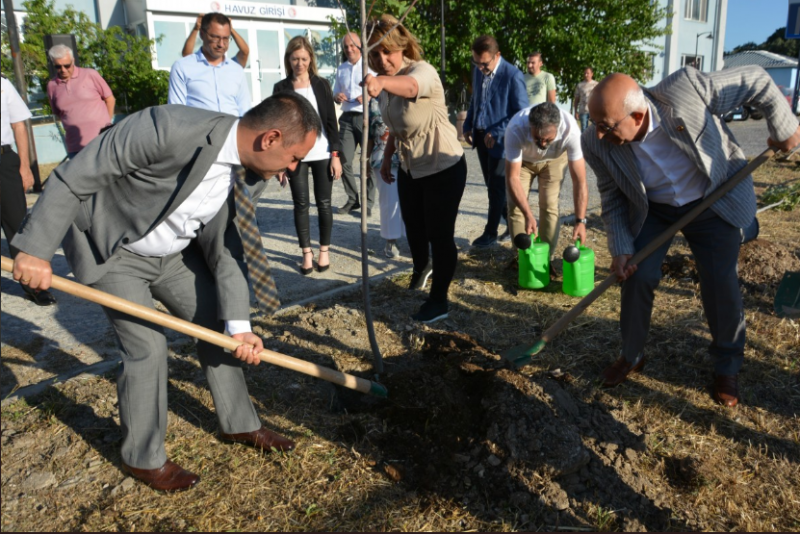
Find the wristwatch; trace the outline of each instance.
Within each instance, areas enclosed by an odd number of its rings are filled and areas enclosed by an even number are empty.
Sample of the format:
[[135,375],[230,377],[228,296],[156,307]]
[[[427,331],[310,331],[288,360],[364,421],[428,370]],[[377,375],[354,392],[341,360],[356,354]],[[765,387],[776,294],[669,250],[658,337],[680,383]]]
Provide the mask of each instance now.
[[331,157],[335,158],[339,158],[339,152],[337,151],[331,151]]
[[583,219],[576,219],[576,224],[580,224],[581,223],[585,225],[586,225],[588,221],[587,220],[586,218],[581,218]]

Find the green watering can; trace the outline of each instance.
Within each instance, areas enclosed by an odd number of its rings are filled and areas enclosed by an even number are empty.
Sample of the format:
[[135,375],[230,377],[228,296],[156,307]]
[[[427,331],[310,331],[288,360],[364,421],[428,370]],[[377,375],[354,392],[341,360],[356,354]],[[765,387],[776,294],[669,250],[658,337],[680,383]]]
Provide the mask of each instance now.
[[529,234],[520,233],[513,239],[518,249],[519,279],[519,286],[526,289],[541,289],[547,287],[550,283],[549,260],[550,251],[548,243],[542,242],[538,235],[532,242]]
[[563,276],[563,280],[562,289],[565,294],[576,297],[582,297],[588,294],[594,289],[595,267],[595,256],[594,251],[581,245],[580,239],[577,239],[574,247],[570,246],[564,251]]

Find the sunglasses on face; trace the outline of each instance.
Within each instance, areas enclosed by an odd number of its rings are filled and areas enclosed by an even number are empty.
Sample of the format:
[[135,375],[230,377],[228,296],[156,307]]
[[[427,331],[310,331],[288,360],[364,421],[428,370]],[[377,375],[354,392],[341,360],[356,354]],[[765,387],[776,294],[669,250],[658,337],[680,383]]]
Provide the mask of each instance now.
[[70,69],[73,65],[71,62],[70,64],[64,65],[54,65],[54,68],[57,70],[66,70]]

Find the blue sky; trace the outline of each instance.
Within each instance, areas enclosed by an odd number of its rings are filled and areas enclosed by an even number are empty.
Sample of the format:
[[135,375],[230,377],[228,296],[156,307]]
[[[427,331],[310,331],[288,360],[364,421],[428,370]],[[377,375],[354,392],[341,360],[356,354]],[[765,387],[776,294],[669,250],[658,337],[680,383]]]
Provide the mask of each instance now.
[[786,26],[788,10],[788,0],[728,0],[728,10],[724,50],[729,51],[737,46],[751,41],[760,44],[776,30]]

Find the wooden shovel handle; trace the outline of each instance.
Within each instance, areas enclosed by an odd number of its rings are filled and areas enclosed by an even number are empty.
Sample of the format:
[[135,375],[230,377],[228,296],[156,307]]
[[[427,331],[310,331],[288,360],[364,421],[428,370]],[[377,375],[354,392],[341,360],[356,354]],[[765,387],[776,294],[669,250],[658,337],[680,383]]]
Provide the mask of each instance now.
[[[670,239],[681,229],[741,182],[775,153],[774,149],[768,148],[730,178],[690,211],[674,223],[670,227],[639,251],[629,260],[628,264],[638,264]],[[544,332],[541,339],[546,342],[550,342],[573,320],[578,316],[602,294],[618,280],[613,272],[553,325]]]
[[[181,319],[60,277],[53,274],[51,287],[72,295],[182,333],[232,351],[244,343],[225,335]],[[364,393],[370,393],[378,396],[387,397],[387,391],[381,384],[269,350],[264,349],[257,355],[262,361],[331,382],[338,385]],[[13,260],[3,256],[0,260],[2,264],[2,270],[13,272]]]

